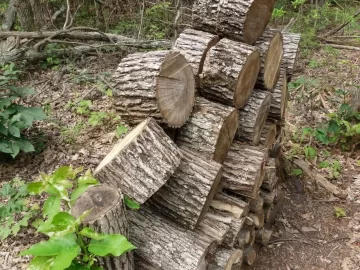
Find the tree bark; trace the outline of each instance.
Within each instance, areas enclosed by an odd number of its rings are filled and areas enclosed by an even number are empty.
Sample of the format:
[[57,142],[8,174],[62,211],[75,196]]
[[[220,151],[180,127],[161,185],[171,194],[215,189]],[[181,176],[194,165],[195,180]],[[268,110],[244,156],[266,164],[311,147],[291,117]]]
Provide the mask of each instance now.
[[265,168],[265,175],[263,183],[261,187],[266,190],[271,191],[274,189],[278,182],[278,178],[276,175],[276,159],[274,158],[269,158],[268,162]]
[[[114,234],[121,234],[128,238],[128,223],[126,217],[126,210],[123,201],[123,197],[120,190],[114,188],[106,185],[101,185],[99,186],[94,186],[87,189],[77,200],[71,211],[73,216],[77,218],[82,215],[86,211],[91,210],[89,214],[83,219],[82,223],[87,224],[97,232],[99,233]],[[118,257],[112,256],[97,258],[101,267],[115,270],[119,269],[124,270],[130,270],[134,269],[133,256],[132,252],[128,252]]]
[[205,58],[208,51],[212,47],[219,41],[219,37],[216,35],[192,29],[185,29],[180,35],[178,39],[177,39],[173,48],[174,50],[178,50],[184,55],[186,59],[192,67],[196,83],[199,87],[199,76],[202,72]]
[[48,27],[51,19],[46,6],[46,2],[39,0],[30,0],[33,12],[34,20],[34,27],[37,31],[46,30]]
[[218,248],[215,253],[215,257],[213,262],[209,265],[209,270],[231,270],[240,269],[242,264],[243,256],[243,252],[240,250],[234,249]]
[[258,147],[250,146],[241,143],[235,140],[232,146],[231,146],[223,167],[224,169],[222,180],[223,186],[224,188],[243,196],[253,198],[257,195],[258,190],[262,183],[265,171],[264,170],[265,164],[267,160],[267,152]]
[[215,242],[207,237],[203,237],[196,233],[185,229],[172,222],[162,217],[144,205],[139,211],[129,211],[128,213],[130,240],[137,248],[134,253],[149,265],[155,269],[159,269],[166,270],[170,269],[175,270],[205,270],[208,263],[209,255],[215,251]]
[[280,77],[273,92],[271,104],[269,112],[269,118],[272,118],[280,121],[284,119],[288,100],[288,93],[286,75],[283,69],[280,72]]
[[280,68],[282,63],[283,51],[283,40],[281,32],[277,31],[265,30],[265,31],[255,44],[255,45],[259,50],[261,54],[261,67],[257,81],[256,86],[258,88],[272,90],[274,89],[279,78],[280,72]]
[[276,190],[271,191],[271,192],[264,190],[261,189],[260,192],[262,199],[263,197],[263,202],[268,205],[272,205],[275,199],[277,193]]
[[275,5],[275,0],[250,0],[238,1],[232,0],[228,1],[210,0],[198,0],[194,2],[193,11],[193,20],[192,22],[193,28],[227,37],[250,44],[254,44],[264,31],[271,18],[271,15]]
[[272,122],[267,120],[265,123],[261,133],[260,140],[260,145],[262,145],[267,148],[271,148],[275,142],[276,140],[277,132],[277,128],[276,124]]
[[175,172],[165,184],[153,195],[149,201],[153,209],[156,209],[164,215],[187,228],[194,229],[201,220],[208,208],[218,188],[222,172],[222,166],[218,163],[209,159],[205,159],[200,155],[185,149],[181,149],[182,157],[180,165]]
[[19,0],[10,0],[7,8],[4,14],[4,18],[2,24],[2,30],[6,31],[10,31],[15,23],[16,19],[16,13],[17,9],[16,7],[18,3]]
[[283,206],[285,197],[284,194],[285,193],[281,190],[278,190],[277,195],[274,201],[275,201],[271,210],[269,218],[267,220],[267,227],[271,227],[271,226],[275,221],[276,217],[281,210]]
[[236,132],[238,125],[238,111],[234,108],[208,101],[204,98],[198,97],[196,100],[196,104],[195,109],[188,121],[180,130],[176,141],[180,148],[186,147],[202,155],[207,158],[212,159],[220,163],[223,163]]
[[207,237],[215,241],[216,241],[217,245],[221,245],[224,242],[225,238],[229,232],[230,228],[230,224],[228,221],[227,223],[222,220],[214,219],[213,215],[208,211],[204,216],[200,223],[198,225],[195,230],[195,232],[202,236]]
[[211,203],[211,207],[217,210],[231,213],[234,217],[238,218],[245,217],[249,211],[249,204],[242,200],[234,196],[222,192],[218,192],[214,197]]
[[32,31],[36,30],[35,27],[34,19],[34,15],[31,4],[29,0],[19,0],[17,4],[17,13],[19,22],[23,30],[24,29],[26,31]]
[[249,199],[249,203],[250,209],[251,212],[258,213],[263,211],[263,208],[265,200],[259,195],[253,199]]
[[254,90],[248,102],[239,112],[239,127],[237,131],[236,138],[241,141],[250,142],[254,145],[258,145],[260,141],[261,134],[267,118],[270,108],[272,101],[272,96],[269,92],[261,90]]
[[152,118],[148,118],[131,131],[126,137],[118,142],[95,170],[95,174],[99,181],[120,188],[124,194],[142,204],[156,192],[162,186],[163,186],[178,167],[180,163],[181,154],[177,147]]
[[230,106],[235,106],[237,109],[243,107],[247,102],[251,94],[256,82],[260,68],[260,54],[257,48],[238,42],[223,38],[215,46],[210,49],[206,57],[204,64],[203,72],[200,77],[201,83],[201,91],[202,95],[208,98]]
[[301,39],[301,34],[292,33],[286,32],[282,32],[283,36],[284,47],[284,51],[282,67],[286,72],[287,80],[289,82],[294,72],[294,69],[297,58],[298,57],[299,47]]
[[193,73],[191,67],[184,57],[179,52],[171,51],[154,51],[145,53],[136,53],[128,56],[121,61],[113,77],[114,84],[113,85],[116,109],[124,120],[129,122],[138,123],[149,117],[154,117],[158,122],[165,123],[172,127],[180,127],[186,122],[193,108],[195,97],[195,85]]

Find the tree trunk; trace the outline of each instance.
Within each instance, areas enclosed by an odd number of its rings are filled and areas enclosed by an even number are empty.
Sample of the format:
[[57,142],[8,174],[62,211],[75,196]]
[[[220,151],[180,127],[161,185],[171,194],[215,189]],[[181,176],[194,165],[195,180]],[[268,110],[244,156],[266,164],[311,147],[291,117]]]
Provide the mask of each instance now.
[[143,205],[139,211],[129,211],[128,213],[130,240],[137,248],[134,253],[149,265],[155,269],[168,270],[168,269],[177,270],[205,270],[210,256],[215,250],[215,242],[207,237],[202,237],[196,233],[185,229],[155,213]]
[[277,132],[277,128],[276,124],[270,121],[266,121],[264,125],[263,129],[261,133],[260,140],[260,145],[262,145],[267,148],[271,148],[275,142],[276,140]]
[[288,100],[288,93],[286,76],[284,71],[282,69],[281,74],[279,80],[273,92],[271,104],[269,112],[269,118],[272,118],[278,120],[283,120],[284,118]]
[[193,18],[192,22],[193,28],[227,37],[250,44],[254,44],[264,31],[266,26],[269,22],[275,5],[275,0],[249,0],[239,1],[231,0],[227,1],[211,0],[198,0],[194,2],[193,11]]
[[263,34],[255,44],[255,46],[259,48],[261,55],[261,67],[256,85],[258,88],[272,90],[274,89],[279,78],[280,72],[280,68],[282,63],[283,51],[283,40],[282,35],[280,31],[272,31],[266,30]]
[[120,188],[124,194],[142,204],[164,185],[180,164],[181,153],[176,146],[160,127],[152,118],[148,118],[140,124],[115,145],[111,151],[98,166],[95,170],[96,177],[103,183]]
[[287,32],[283,32],[284,51],[282,68],[285,69],[288,83],[290,81],[293,74],[295,65],[298,55],[300,42],[301,40],[301,34],[291,33]]
[[208,51],[212,47],[219,41],[219,36],[215,35],[204,32],[191,29],[185,29],[180,35],[178,39],[177,39],[173,48],[174,50],[178,50],[184,55],[186,59],[192,67],[195,78],[196,84],[199,85],[199,76],[202,72],[205,58]]
[[38,31],[44,30],[48,28],[51,23],[51,19],[46,6],[46,2],[45,2],[41,0],[30,0],[33,12],[34,20],[34,28]]
[[276,175],[276,159],[274,158],[269,158],[268,162],[265,168],[265,175],[263,183],[261,187],[265,189],[265,190],[272,191],[275,187],[278,181],[278,177]]
[[172,127],[180,127],[186,122],[193,108],[195,98],[195,83],[192,68],[186,60],[179,52],[169,51],[151,51],[153,52],[131,54],[122,60],[117,69],[113,77],[114,85],[113,85],[116,108],[123,120],[135,123],[139,123],[148,117],[153,117],[158,121],[167,124]]
[[[128,238],[128,223],[126,217],[126,210],[123,201],[123,196],[119,190],[106,185],[102,185],[98,186],[94,186],[87,189],[77,200],[71,211],[73,216],[77,218],[82,215],[85,211],[92,210],[83,220],[82,223],[87,224],[97,232],[99,233],[114,234],[121,234]],[[134,269],[133,258],[132,252],[128,252],[119,257],[112,256],[97,258],[101,267],[114,270],[130,270]]]
[[248,102],[239,112],[239,127],[237,131],[236,137],[238,140],[251,142],[254,146],[259,144],[262,131],[263,127],[265,124],[270,108],[272,96],[269,92],[261,90],[254,90]]
[[195,109],[188,121],[180,130],[176,141],[180,148],[186,147],[201,154],[206,158],[212,159],[220,163],[223,163],[236,132],[238,125],[238,111],[234,108],[208,101],[204,98],[198,97],[196,100],[196,104]]
[[234,249],[218,248],[215,253],[215,257],[213,262],[209,265],[209,270],[231,270],[240,269],[242,264],[243,256],[243,252],[240,250]]
[[205,60],[203,71],[200,78],[201,82],[201,91],[202,95],[208,98],[230,106],[235,106],[237,109],[243,107],[247,102],[251,94],[256,82],[260,68],[260,54],[257,48],[238,42],[227,39],[221,39],[215,46],[211,48],[206,57]]
[[24,29],[26,31],[33,31],[37,29],[35,29],[34,16],[31,4],[29,0],[19,0],[17,4],[17,11],[18,19],[23,30]]
[[250,146],[241,143],[235,140],[232,146],[231,146],[227,157],[224,163],[224,170],[222,180],[223,186],[224,188],[243,196],[253,198],[257,195],[258,190],[262,183],[265,173],[264,169],[267,159],[267,155],[266,151],[258,147]]
[[2,24],[2,30],[5,31],[10,31],[15,23],[16,19],[16,17],[17,5],[19,0],[10,0],[7,8],[4,14],[4,18]]
[[217,210],[231,213],[234,217],[238,218],[245,217],[249,211],[249,204],[242,200],[234,196],[222,192],[218,192],[214,197],[211,203],[211,207]]
[[257,256],[255,249],[254,250],[253,246],[248,246],[243,252],[243,261],[248,265],[253,265],[256,259],[256,254]]
[[166,183],[153,195],[149,201],[153,209],[156,209],[164,215],[187,228],[194,229],[196,225],[200,222],[203,216],[206,212],[218,188],[222,172],[222,166],[218,163],[209,159],[205,159],[200,155],[185,149],[181,149],[182,159],[179,167]]

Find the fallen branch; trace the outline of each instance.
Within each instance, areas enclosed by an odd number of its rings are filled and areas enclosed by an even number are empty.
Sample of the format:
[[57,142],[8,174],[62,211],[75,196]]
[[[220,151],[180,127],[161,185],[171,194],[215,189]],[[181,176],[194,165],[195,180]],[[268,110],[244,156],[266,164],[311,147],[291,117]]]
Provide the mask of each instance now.
[[360,51],[360,47],[346,45],[334,44],[326,44],[326,46],[330,46],[337,49],[355,50]]
[[342,29],[346,26],[355,18],[360,15],[360,11],[356,12],[358,13],[355,13],[351,20],[348,21],[344,23],[338,27],[334,29],[333,29],[326,33],[323,37],[325,38],[336,33]]
[[346,193],[342,190],[333,184],[331,183],[320,174],[316,172],[311,169],[308,163],[303,160],[299,159],[295,159],[294,158],[293,163],[301,169],[305,174],[309,176],[310,179],[314,181],[321,186],[336,196],[342,198],[346,196]]

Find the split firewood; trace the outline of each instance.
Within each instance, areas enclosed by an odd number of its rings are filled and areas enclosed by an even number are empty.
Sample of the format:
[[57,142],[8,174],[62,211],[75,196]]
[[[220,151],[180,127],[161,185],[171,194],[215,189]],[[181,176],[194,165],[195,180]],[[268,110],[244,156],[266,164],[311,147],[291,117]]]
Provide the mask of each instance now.
[[203,158],[201,155],[184,148],[181,150],[182,156],[180,165],[170,178],[148,201],[152,208],[156,209],[164,215],[187,228],[194,229],[206,212],[215,194],[218,190],[218,185],[220,181],[222,172],[222,166],[218,163],[212,160]]
[[220,163],[223,163],[236,132],[238,125],[238,111],[234,108],[212,102],[200,97],[197,97],[196,102],[195,109],[189,120],[180,130],[176,141],[180,148],[185,147],[199,153],[205,157],[212,159]]
[[181,155],[180,151],[157,123],[152,118],[148,118],[141,123],[115,145],[111,151],[98,166],[95,170],[95,176],[102,182],[121,189],[124,194],[142,204],[156,192],[166,182],[179,166],[181,159]]
[[211,203],[211,207],[218,210],[227,212],[231,213],[234,217],[238,218],[245,217],[249,211],[249,204],[237,197],[221,192],[218,192],[214,197]]
[[268,205],[267,203],[265,206],[264,204],[263,212],[264,210],[264,215],[265,223],[268,223],[269,218],[270,220],[272,210],[274,206],[274,204]]
[[210,264],[208,269],[211,270],[231,270],[240,269],[243,261],[243,252],[240,250],[235,249],[231,249],[221,248],[221,247],[216,250],[214,259]]
[[250,211],[254,213],[262,212],[263,211],[264,201],[263,197],[259,195],[257,195],[254,199],[250,198],[249,200],[248,198],[250,209]]
[[264,180],[261,187],[266,190],[271,191],[274,189],[278,182],[278,178],[276,175],[277,170],[276,169],[276,159],[274,158],[269,158],[269,159],[265,167],[265,175]]
[[285,73],[282,69],[280,72],[280,77],[273,91],[271,104],[269,112],[269,118],[272,118],[278,120],[283,120],[284,118],[288,100],[288,89],[286,77]]
[[260,138],[260,144],[267,148],[271,148],[275,142],[276,140],[277,132],[277,128],[276,124],[270,121],[266,121],[263,127]]
[[195,97],[195,82],[191,65],[186,61],[185,57],[178,52],[169,50],[171,51],[154,51],[143,53],[137,53],[129,55],[121,61],[113,77],[113,85],[112,85],[116,108],[122,119],[132,123],[138,123],[149,117],[154,117],[158,122],[165,123],[172,127],[180,127],[186,122],[193,108]]
[[199,83],[199,76],[202,72],[205,58],[208,51],[213,46],[219,41],[219,37],[216,35],[201,31],[192,29],[185,29],[179,36],[179,38],[177,39],[173,48],[175,50],[179,50],[181,54],[183,54],[191,66],[192,67],[196,82]]
[[134,211],[128,211],[129,231],[129,236],[130,240],[137,248],[134,252],[136,256],[149,265],[150,269],[173,270],[205,270],[209,259],[215,251],[216,244],[213,240],[199,235],[195,232],[187,230],[163,217],[145,206],[142,206],[140,210]]
[[255,0],[233,1],[201,0],[196,0],[193,7],[193,13],[192,24],[193,28],[209,32],[214,33],[250,44],[254,44],[264,31],[266,26],[269,22],[275,5],[275,0]]
[[280,31],[272,31],[267,29],[256,42],[255,46],[259,48],[261,55],[261,67],[258,79],[256,84],[258,88],[273,90],[274,89],[279,78],[280,72],[280,68],[282,63],[283,51],[283,40],[282,35]]
[[201,94],[207,98],[231,106],[235,106],[237,109],[243,107],[249,99],[256,82],[260,68],[260,55],[259,50],[255,47],[224,38],[219,41],[215,46],[210,49],[205,59],[203,70],[203,72],[200,77],[201,83]]
[[272,205],[274,201],[277,194],[277,191],[276,190],[270,191],[270,192],[266,190],[260,189],[260,193],[262,198],[263,198],[263,202],[268,205]]
[[264,168],[268,157],[267,155],[267,151],[258,147],[246,145],[236,141],[234,141],[225,160],[223,168],[224,170],[222,178],[222,184],[224,188],[243,196],[253,198],[256,196],[264,178],[265,172]]
[[236,138],[242,141],[249,141],[254,145],[258,145],[260,141],[261,134],[269,112],[272,101],[272,96],[269,92],[261,90],[254,90],[251,95],[248,102],[244,107],[240,109],[239,114],[239,125],[237,133]]
[[212,216],[211,212],[207,212],[204,216],[201,221],[197,226],[195,230],[195,232],[199,234],[215,241],[216,241],[217,245],[221,245],[224,241],[229,232],[231,222],[224,222],[224,220],[220,220],[216,219]]
[[263,227],[265,222],[265,219],[263,209],[262,211],[255,213],[249,212],[248,216],[252,219],[254,223],[253,223],[256,229],[259,229]]
[[242,230],[239,232],[237,241],[235,242],[234,246],[235,248],[244,249],[245,246],[251,245],[252,242],[255,237],[255,231],[253,226],[243,226]]
[[243,252],[243,259],[244,263],[245,263],[251,266],[252,265],[253,265],[256,259],[256,255],[257,255],[255,250],[253,246],[248,246],[250,247],[245,248]]
[[261,229],[256,231],[256,242],[264,246],[267,246],[270,241],[273,232],[274,231],[263,228]]
[[[115,234],[121,234],[128,238],[128,224],[126,216],[126,210],[123,201],[123,197],[119,189],[105,185],[89,187],[77,200],[71,210],[72,215],[77,218],[81,216],[85,212],[91,210],[89,214],[81,222],[88,225],[98,233]],[[126,270],[134,269],[133,256],[132,252],[128,252],[118,257],[115,256],[99,257],[97,259],[101,267],[108,269],[115,270],[121,269]]]
[[285,70],[286,71],[287,81],[290,81],[293,74],[295,65],[298,55],[300,42],[301,40],[301,34],[292,33],[286,32],[282,32],[283,38],[283,47],[284,51],[283,58],[283,62],[282,66]]

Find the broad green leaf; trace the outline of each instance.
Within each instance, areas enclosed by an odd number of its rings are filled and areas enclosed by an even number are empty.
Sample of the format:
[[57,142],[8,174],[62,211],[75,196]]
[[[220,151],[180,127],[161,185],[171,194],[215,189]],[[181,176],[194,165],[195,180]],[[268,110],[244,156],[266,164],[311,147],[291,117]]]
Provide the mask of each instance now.
[[320,142],[325,143],[323,144],[328,144],[330,142],[325,129],[324,129],[319,128],[315,130],[315,138]]
[[34,147],[31,143],[31,142],[25,139],[16,139],[15,141],[23,152],[28,153],[26,152],[31,152],[35,151]]
[[341,129],[338,123],[336,122],[338,121],[336,121],[332,119],[332,120],[329,121],[328,128],[328,132],[335,134],[338,134],[336,133],[340,132]]
[[0,140],[0,152],[11,154],[13,153],[13,151],[11,147],[11,144],[8,142],[4,140]]
[[96,184],[82,184],[80,185],[75,189],[73,191],[70,198],[71,199],[71,203],[72,205],[76,202],[77,198],[79,198],[90,186],[94,186]]
[[50,196],[46,201],[44,204],[43,209],[43,214],[47,216],[50,218],[54,217],[60,210],[60,198],[56,196]]
[[104,235],[102,234],[97,233],[92,229],[88,227],[84,227],[79,233],[79,234],[87,237],[93,239],[97,240],[101,240],[104,239]]
[[20,226],[21,228],[20,224],[16,223],[12,226],[11,230],[13,235],[14,235],[15,237],[20,230]]
[[0,195],[5,196],[9,196],[13,195],[16,191],[11,185],[12,184],[7,183],[5,184],[4,184],[0,192]]
[[15,122],[20,121],[21,115],[23,114],[19,113],[17,114],[12,116],[9,120],[9,124],[13,124]]
[[73,216],[66,212],[59,212],[52,218],[51,225],[41,231],[51,237],[57,236],[56,237],[70,233],[74,232],[76,230],[75,225],[75,219]]
[[16,144],[18,143],[12,142],[11,141],[10,146],[12,150],[12,153],[10,155],[14,158],[17,156],[20,151],[20,147]]
[[303,174],[303,171],[300,169],[293,169],[291,174],[295,176],[298,176]]
[[42,182],[32,182],[27,185],[27,190],[32,193],[35,194],[40,194],[42,192],[43,184]]
[[32,117],[35,120],[41,120],[46,119],[46,114],[44,113],[42,108],[34,107],[21,107],[17,110],[23,114],[25,114]]
[[311,160],[315,158],[317,154],[317,153],[316,149],[310,146],[308,146],[304,148],[304,152],[307,159]]
[[75,234],[71,233],[60,237],[55,237],[51,238],[47,241],[44,241],[34,245],[27,249],[21,252],[20,255],[46,256],[56,256],[71,249],[71,250],[77,247],[80,248],[78,244],[77,243]]
[[36,92],[35,90],[27,87],[22,87],[8,86],[8,89],[13,93],[20,97],[24,97],[35,94]]
[[9,124],[8,129],[9,133],[13,136],[19,138],[20,138],[20,131],[16,126],[10,125]]
[[336,217],[339,218],[348,216],[346,214],[346,212],[343,208],[334,206],[335,214]]
[[37,256],[32,259],[27,269],[30,270],[51,270],[51,264],[53,263],[54,259],[53,257],[45,257]]
[[14,97],[10,97],[6,98],[0,98],[0,110],[2,110],[6,107],[10,106],[12,101],[13,99],[14,101]]
[[90,252],[98,256],[108,256],[106,255],[120,256],[126,252],[135,249],[136,247],[127,240],[125,236],[118,234],[103,234],[104,238],[100,240],[98,240],[92,239],[89,244],[88,248],[89,252]]
[[126,126],[122,125],[118,125],[116,128],[116,136],[119,138],[128,131],[128,128]]
[[331,164],[327,161],[323,161],[319,163],[319,168],[328,168],[330,165]]
[[69,178],[73,177],[72,168],[69,166],[63,166],[59,168],[53,173],[53,179],[54,183],[56,183],[61,180],[65,180]]
[[4,135],[8,135],[8,129],[2,124],[0,124],[0,133]]
[[125,194],[124,199],[124,201],[127,207],[131,209],[140,209],[140,205],[135,201],[131,199],[127,196]]
[[70,247],[66,250],[65,250],[56,257],[52,265],[51,270],[60,270],[67,269],[71,264],[74,259],[79,255],[80,251],[81,251],[80,246],[72,246],[74,247]]
[[88,209],[90,210],[85,211],[77,218],[75,222],[75,226],[77,226],[78,227],[82,222],[90,213],[93,209]]
[[73,183],[69,180],[61,180],[57,182],[59,183],[58,184],[64,187],[65,188],[71,188],[73,187]]

